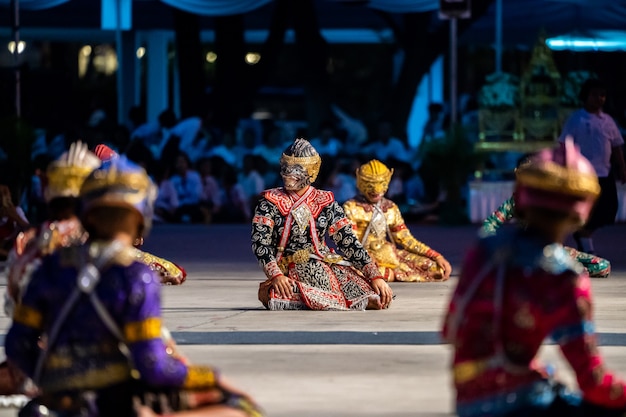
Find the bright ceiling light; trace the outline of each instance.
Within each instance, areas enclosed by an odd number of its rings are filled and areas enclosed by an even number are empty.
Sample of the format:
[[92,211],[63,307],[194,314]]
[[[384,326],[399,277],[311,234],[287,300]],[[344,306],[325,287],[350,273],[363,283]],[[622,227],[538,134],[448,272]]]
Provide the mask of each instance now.
[[217,54],[214,52],[208,52],[205,58],[208,63],[213,63],[215,62],[217,58]]
[[583,34],[568,34],[546,39],[546,44],[550,49],[557,50],[586,51],[626,51],[626,32],[618,31],[593,31]]
[[245,60],[247,64],[252,65],[256,64],[260,61],[261,57],[262,56],[258,53],[254,52],[250,52],[245,55]]
[[[24,51],[26,45],[24,41],[19,41],[17,45],[17,53],[20,54]],[[16,45],[15,41],[10,41],[7,46],[11,54],[14,54],[16,50]]]

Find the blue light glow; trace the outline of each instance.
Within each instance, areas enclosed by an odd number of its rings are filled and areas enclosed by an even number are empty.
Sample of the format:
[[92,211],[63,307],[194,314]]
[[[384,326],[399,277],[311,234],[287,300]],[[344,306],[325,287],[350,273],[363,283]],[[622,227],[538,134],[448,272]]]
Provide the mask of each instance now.
[[626,32],[620,31],[591,31],[584,34],[569,34],[546,39],[546,43],[549,48],[555,50],[588,51],[626,51]]

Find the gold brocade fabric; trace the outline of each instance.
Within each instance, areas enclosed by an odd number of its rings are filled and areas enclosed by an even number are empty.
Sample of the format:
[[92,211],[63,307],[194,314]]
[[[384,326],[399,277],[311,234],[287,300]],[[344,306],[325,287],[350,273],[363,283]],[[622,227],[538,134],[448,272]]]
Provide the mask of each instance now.
[[[403,218],[397,205],[389,200],[383,199],[380,206],[382,213],[377,211],[370,203],[361,200],[353,199],[344,203],[344,210],[347,217],[352,221],[357,236],[370,255],[378,264],[381,274],[389,281],[421,282],[439,280],[443,277],[443,270],[435,261],[427,256],[430,247],[414,238],[404,222]],[[369,225],[369,232],[364,243],[363,237]]]
[[161,279],[161,283],[167,284],[168,283],[180,284],[184,281],[185,275],[181,268],[167,260],[137,249],[135,251],[135,256],[137,260],[149,266],[154,271],[158,273]]

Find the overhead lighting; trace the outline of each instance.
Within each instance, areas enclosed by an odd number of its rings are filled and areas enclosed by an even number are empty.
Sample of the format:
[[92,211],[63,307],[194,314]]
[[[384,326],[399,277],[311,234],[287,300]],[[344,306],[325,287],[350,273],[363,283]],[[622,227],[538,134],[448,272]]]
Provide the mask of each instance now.
[[205,58],[208,63],[213,63],[215,62],[217,58],[217,54],[214,52],[208,52]]
[[[25,50],[26,45],[24,41],[19,41],[17,44],[17,53],[20,54]],[[11,54],[14,54],[16,51],[16,45],[15,41],[10,41],[7,47]]]
[[258,53],[254,52],[250,52],[245,55],[245,60],[247,64],[252,65],[256,64],[260,61],[261,57],[262,56]]
[[92,51],[92,47],[89,45],[85,45],[80,49],[80,53],[83,57],[87,57],[91,55]]
[[139,59],[143,58],[145,55],[146,51],[145,47],[139,47],[136,51],[136,57]]
[[586,51],[626,51],[626,32],[618,31],[594,31],[587,34],[569,34],[546,39],[546,44],[550,49],[557,50]]

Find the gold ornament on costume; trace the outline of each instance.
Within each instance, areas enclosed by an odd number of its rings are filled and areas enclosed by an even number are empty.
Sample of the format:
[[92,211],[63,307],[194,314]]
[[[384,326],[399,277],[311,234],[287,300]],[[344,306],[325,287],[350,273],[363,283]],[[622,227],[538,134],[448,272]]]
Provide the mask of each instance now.
[[87,145],[79,141],[71,144],[69,150],[61,155],[57,160],[51,163],[46,172],[48,182],[44,194],[45,200],[48,202],[54,198],[65,197],[78,197],[82,185],[85,179],[92,171],[100,166],[101,162],[99,158],[93,153],[89,151]]
[[280,164],[289,166],[298,165],[302,167],[306,171],[310,178],[310,182],[312,183],[317,179],[321,164],[321,159],[319,155],[309,143],[306,139],[301,138],[297,138],[292,146],[306,147],[310,147],[313,152],[314,150],[314,155],[304,156],[288,155],[283,153],[280,159]]
[[387,190],[394,170],[389,168],[381,162],[375,159],[374,159],[359,167],[356,172],[357,189],[364,195],[385,193]]

